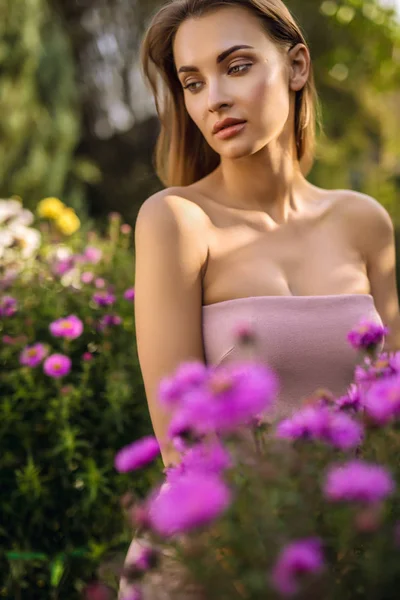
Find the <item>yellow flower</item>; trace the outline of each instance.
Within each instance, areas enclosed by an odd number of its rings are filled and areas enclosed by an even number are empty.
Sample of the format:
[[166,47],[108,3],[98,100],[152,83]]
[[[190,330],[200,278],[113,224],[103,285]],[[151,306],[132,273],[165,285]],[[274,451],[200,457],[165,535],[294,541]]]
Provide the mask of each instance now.
[[64,203],[57,198],[53,197],[49,197],[42,200],[38,203],[37,210],[37,214],[41,217],[51,219],[57,219],[62,213],[66,207]]
[[56,219],[55,223],[58,229],[65,235],[71,235],[79,229],[81,224],[79,219],[75,212],[72,208],[65,208],[58,218]]

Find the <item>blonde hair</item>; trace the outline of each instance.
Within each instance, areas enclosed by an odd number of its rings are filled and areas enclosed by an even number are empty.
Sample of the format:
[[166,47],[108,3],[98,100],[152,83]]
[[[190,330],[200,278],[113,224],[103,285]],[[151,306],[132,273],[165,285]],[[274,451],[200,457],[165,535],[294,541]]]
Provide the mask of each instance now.
[[[212,172],[220,164],[220,157],[209,145],[188,114],[185,105],[182,87],[179,81],[174,63],[173,46],[175,35],[180,25],[188,18],[201,16],[222,7],[239,6],[251,10],[260,20],[266,32],[279,48],[286,51],[299,43],[307,45],[304,35],[286,6],[281,0],[172,0],[156,13],[151,22],[143,40],[141,54],[143,73],[152,90],[161,126],[155,153],[155,165],[157,174],[165,186],[185,186],[191,184]],[[321,124],[319,102],[314,80],[312,65],[311,64],[308,80],[302,90],[296,92],[295,107],[295,136],[297,156],[303,174],[307,174],[313,165],[315,154],[316,124]]]

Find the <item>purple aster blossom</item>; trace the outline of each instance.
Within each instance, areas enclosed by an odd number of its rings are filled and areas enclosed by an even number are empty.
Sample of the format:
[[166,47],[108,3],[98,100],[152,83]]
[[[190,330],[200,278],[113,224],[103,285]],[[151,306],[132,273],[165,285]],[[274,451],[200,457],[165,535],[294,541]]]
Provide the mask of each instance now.
[[205,364],[198,361],[190,361],[182,364],[178,367],[173,376],[163,378],[159,384],[158,395],[160,402],[167,407],[176,406],[181,403],[184,397],[193,390],[202,386],[206,382],[209,375],[209,371]]
[[52,263],[51,268],[52,273],[57,276],[62,276],[72,270],[75,266],[75,258],[72,256],[64,259],[56,260]]
[[227,485],[215,475],[198,472],[184,474],[171,484],[164,484],[161,490],[150,496],[147,503],[149,521],[152,529],[161,536],[168,537],[183,533],[188,532],[211,523],[221,516],[231,504],[231,492]]
[[350,411],[356,413],[358,413],[361,408],[361,393],[358,386],[353,383],[348,389],[346,394],[336,399],[335,404],[336,409],[342,411]]
[[368,504],[376,503],[385,499],[388,495],[392,494],[395,488],[395,483],[389,471],[380,465],[358,460],[353,460],[338,466],[332,466],[327,472],[323,486],[324,497],[333,502],[356,502]]
[[357,350],[362,350],[367,351],[373,350],[383,342],[385,336],[389,333],[389,329],[381,324],[364,317],[360,321],[356,327],[355,327],[348,333],[347,338],[348,342]]
[[290,418],[285,419],[278,424],[276,432],[276,437],[283,439],[297,440],[298,439],[310,440],[322,439],[328,427],[330,413],[326,407],[316,406],[307,406],[295,412]]
[[94,273],[90,271],[86,271],[81,274],[81,282],[85,284],[91,284],[94,278]]
[[98,325],[98,329],[101,331],[103,330],[107,327],[111,327],[120,325],[122,322],[122,318],[118,315],[107,314],[102,317]]
[[49,376],[57,379],[69,374],[70,370],[71,370],[72,362],[70,358],[64,355],[60,354],[53,354],[46,359],[43,364],[44,373]]
[[319,573],[324,569],[324,558],[322,550],[322,542],[317,538],[305,538],[290,543],[283,548],[279,555],[271,574],[271,582],[274,588],[282,595],[287,597],[295,595],[299,591],[302,577]]
[[96,264],[102,259],[103,253],[101,249],[91,246],[87,246],[82,255],[81,255],[84,260],[89,263]]
[[86,362],[88,362],[92,360],[93,358],[93,354],[89,352],[85,352],[82,356],[82,360]]
[[[260,363],[249,362],[214,368],[211,368],[204,385],[186,395],[183,403],[175,418],[182,422],[186,421],[196,433],[202,434],[213,432],[226,433],[233,432],[242,426],[250,425],[257,416],[271,408],[279,387],[278,379],[272,370]],[[173,430],[175,423],[173,418],[171,425]]]
[[315,406],[308,406],[298,411],[291,417],[280,422],[277,427],[275,436],[280,439],[297,440],[301,439],[306,440],[321,441],[329,444],[341,450],[345,450],[356,447],[361,443],[364,431],[362,426],[348,415],[331,410],[326,406]]
[[83,331],[83,324],[81,320],[75,315],[70,315],[70,316],[63,318],[58,319],[50,324],[49,329],[52,335],[56,337],[64,337],[70,339],[75,339],[81,336]]
[[366,415],[371,422],[382,427],[400,416],[400,376],[396,375],[395,377],[391,377],[374,382],[362,395],[362,404]]
[[25,347],[21,353],[19,359],[20,364],[26,366],[33,368],[39,365],[46,356],[47,356],[48,352],[47,348],[41,343],[36,343],[36,344]]
[[14,297],[7,295],[3,295],[5,296],[0,297],[0,317],[10,317],[14,315],[17,311],[18,306],[17,305],[17,301]]
[[217,440],[210,442],[198,443],[184,452],[183,456],[180,462],[177,466],[171,467],[166,469],[167,482],[171,483],[183,474],[198,472],[207,474],[208,473],[218,475],[232,466],[232,460],[230,455],[226,448]]
[[358,447],[362,442],[364,435],[364,429],[361,424],[353,419],[348,414],[337,412],[330,415],[328,427],[323,437],[324,441],[328,442],[334,447],[341,450],[349,450]]
[[104,292],[97,292],[92,296],[92,300],[97,304],[100,306],[109,306],[115,303],[116,299],[115,295],[106,291],[102,291]]
[[117,453],[114,463],[116,470],[121,473],[124,473],[141,468],[153,461],[160,453],[159,443],[154,436],[148,436],[143,438],[142,438],[123,448]]
[[374,381],[400,373],[400,363],[399,358],[387,353],[381,353],[374,361],[369,357],[365,357],[363,365],[358,365],[355,370],[355,381],[359,384],[370,383]]
[[135,290],[132,286],[132,288],[129,288],[125,291],[123,296],[124,298],[125,299],[129,301],[133,301],[135,297]]
[[384,353],[384,357],[389,361],[389,365],[394,372],[396,374],[400,374],[400,351],[395,351],[397,352]]

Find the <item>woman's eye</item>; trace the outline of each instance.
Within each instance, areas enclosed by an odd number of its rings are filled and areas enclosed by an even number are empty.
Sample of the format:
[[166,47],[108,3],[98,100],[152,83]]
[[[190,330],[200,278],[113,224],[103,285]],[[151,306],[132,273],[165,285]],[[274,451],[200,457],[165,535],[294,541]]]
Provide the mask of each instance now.
[[[247,63],[245,64],[235,65],[229,68],[228,70],[228,74],[237,74],[242,72],[246,72],[248,70],[252,67],[252,63]],[[203,82],[192,82],[183,86],[184,91],[185,90],[189,90],[191,92],[195,92],[199,90],[200,88],[195,86],[201,86]]]
[[236,65],[232,66],[228,71],[229,74],[233,72],[236,73],[245,71],[249,69],[252,65],[251,63],[246,63],[248,64],[244,64]]

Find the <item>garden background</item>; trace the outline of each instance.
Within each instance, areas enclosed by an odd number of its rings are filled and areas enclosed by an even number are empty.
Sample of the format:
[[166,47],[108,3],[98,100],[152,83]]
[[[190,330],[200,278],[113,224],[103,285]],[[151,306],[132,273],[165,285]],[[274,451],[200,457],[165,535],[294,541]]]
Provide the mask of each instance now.
[[[12,220],[3,205],[0,215],[0,383],[0,598],[36,600],[79,599],[87,583],[98,577],[98,564],[103,564],[102,576],[108,577],[106,565],[122,557],[130,540],[119,498],[132,485],[138,495],[144,494],[158,465],[133,481],[114,472],[113,457],[120,447],[151,430],[136,352],[133,312],[134,267],[133,228],[138,210],[145,198],[162,187],[152,168],[152,154],[158,127],[153,103],[141,77],[137,53],[147,20],[160,3],[155,0],[0,0],[0,198],[13,198],[16,219],[19,202],[34,215],[34,221],[7,246],[7,227]],[[319,133],[318,156],[308,180],[325,188],[350,188],[372,195],[389,210],[398,233],[400,222],[400,20],[393,3],[373,0],[286,0],[302,26],[311,47],[325,130]],[[21,364],[21,354],[27,345],[41,344],[45,357],[58,352],[72,361],[65,377],[56,378],[45,372],[43,365]],[[68,339],[51,331],[50,324],[74,314],[83,323],[83,331]],[[59,198],[63,204],[43,205],[42,199]]]

